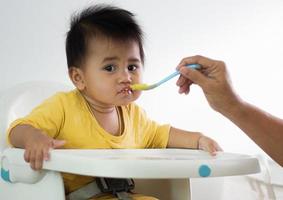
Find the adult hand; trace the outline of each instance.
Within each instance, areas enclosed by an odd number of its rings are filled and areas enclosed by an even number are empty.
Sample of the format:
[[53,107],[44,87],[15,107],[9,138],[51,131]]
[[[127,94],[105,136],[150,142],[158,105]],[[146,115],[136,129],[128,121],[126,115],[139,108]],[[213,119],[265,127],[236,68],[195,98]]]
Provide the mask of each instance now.
[[[190,86],[194,83],[201,87],[211,107],[215,110],[219,112],[224,112],[228,109],[232,109],[233,105],[238,104],[239,98],[233,90],[230,81],[228,73],[226,70],[226,66],[224,62],[210,59],[202,56],[193,56],[182,59],[176,70],[180,70],[181,75],[176,83],[179,88],[179,93],[183,93],[188,94],[190,90]],[[201,69],[197,70],[186,67],[189,64],[201,64]]]

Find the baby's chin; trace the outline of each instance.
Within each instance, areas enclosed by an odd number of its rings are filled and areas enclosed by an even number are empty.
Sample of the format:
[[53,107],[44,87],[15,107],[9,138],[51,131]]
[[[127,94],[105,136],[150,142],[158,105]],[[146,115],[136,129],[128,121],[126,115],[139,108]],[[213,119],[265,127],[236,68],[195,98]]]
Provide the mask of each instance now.
[[126,98],[121,101],[116,103],[115,105],[118,106],[126,106],[132,103],[137,100],[140,96],[141,93],[139,91],[139,93],[132,96],[128,98]]

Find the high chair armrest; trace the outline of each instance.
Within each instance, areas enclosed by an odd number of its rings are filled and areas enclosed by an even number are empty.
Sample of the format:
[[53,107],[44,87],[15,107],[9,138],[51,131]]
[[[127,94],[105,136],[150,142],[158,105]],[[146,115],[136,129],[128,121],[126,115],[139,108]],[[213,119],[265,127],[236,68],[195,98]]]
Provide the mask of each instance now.
[[44,176],[46,171],[44,170],[36,171],[31,169],[30,165],[24,161],[24,149],[9,148],[5,150],[4,151],[0,157],[1,161],[0,165],[1,167],[1,176],[4,181],[14,183],[20,182],[21,183],[26,183],[33,184],[41,180]]

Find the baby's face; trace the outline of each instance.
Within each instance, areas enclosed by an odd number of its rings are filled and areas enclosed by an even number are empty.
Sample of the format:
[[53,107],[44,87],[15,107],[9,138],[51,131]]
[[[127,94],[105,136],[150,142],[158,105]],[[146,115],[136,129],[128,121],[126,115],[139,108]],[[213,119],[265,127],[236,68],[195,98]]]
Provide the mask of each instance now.
[[123,42],[101,37],[102,38],[96,38],[95,41],[90,41],[89,46],[88,53],[86,57],[86,61],[83,67],[83,73],[85,84],[84,94],[97,104],[98,103],[107,106],[113,106],[126,105],[136,100],[140,95],[140,91],[132,91],[129,86],[132,84],[141,83],[142,79],[142,63],[138,44],[134,41],[130,42]]

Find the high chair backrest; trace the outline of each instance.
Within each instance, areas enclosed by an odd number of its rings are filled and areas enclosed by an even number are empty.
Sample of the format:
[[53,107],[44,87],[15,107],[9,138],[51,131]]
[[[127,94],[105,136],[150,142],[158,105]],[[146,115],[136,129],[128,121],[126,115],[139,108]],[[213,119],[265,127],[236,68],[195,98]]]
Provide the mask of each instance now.
[[8,146],[6,139],[6,132],[11,122],[18,118],[22,117],[28,114],[35,106],[39,104],[45,99],[59,91],[65,91],[72,88],[68,86],[61,83],[42,81],[36,81],[24,83],[14,86],[10,89],[6,90],[0,94],[0,153]]

